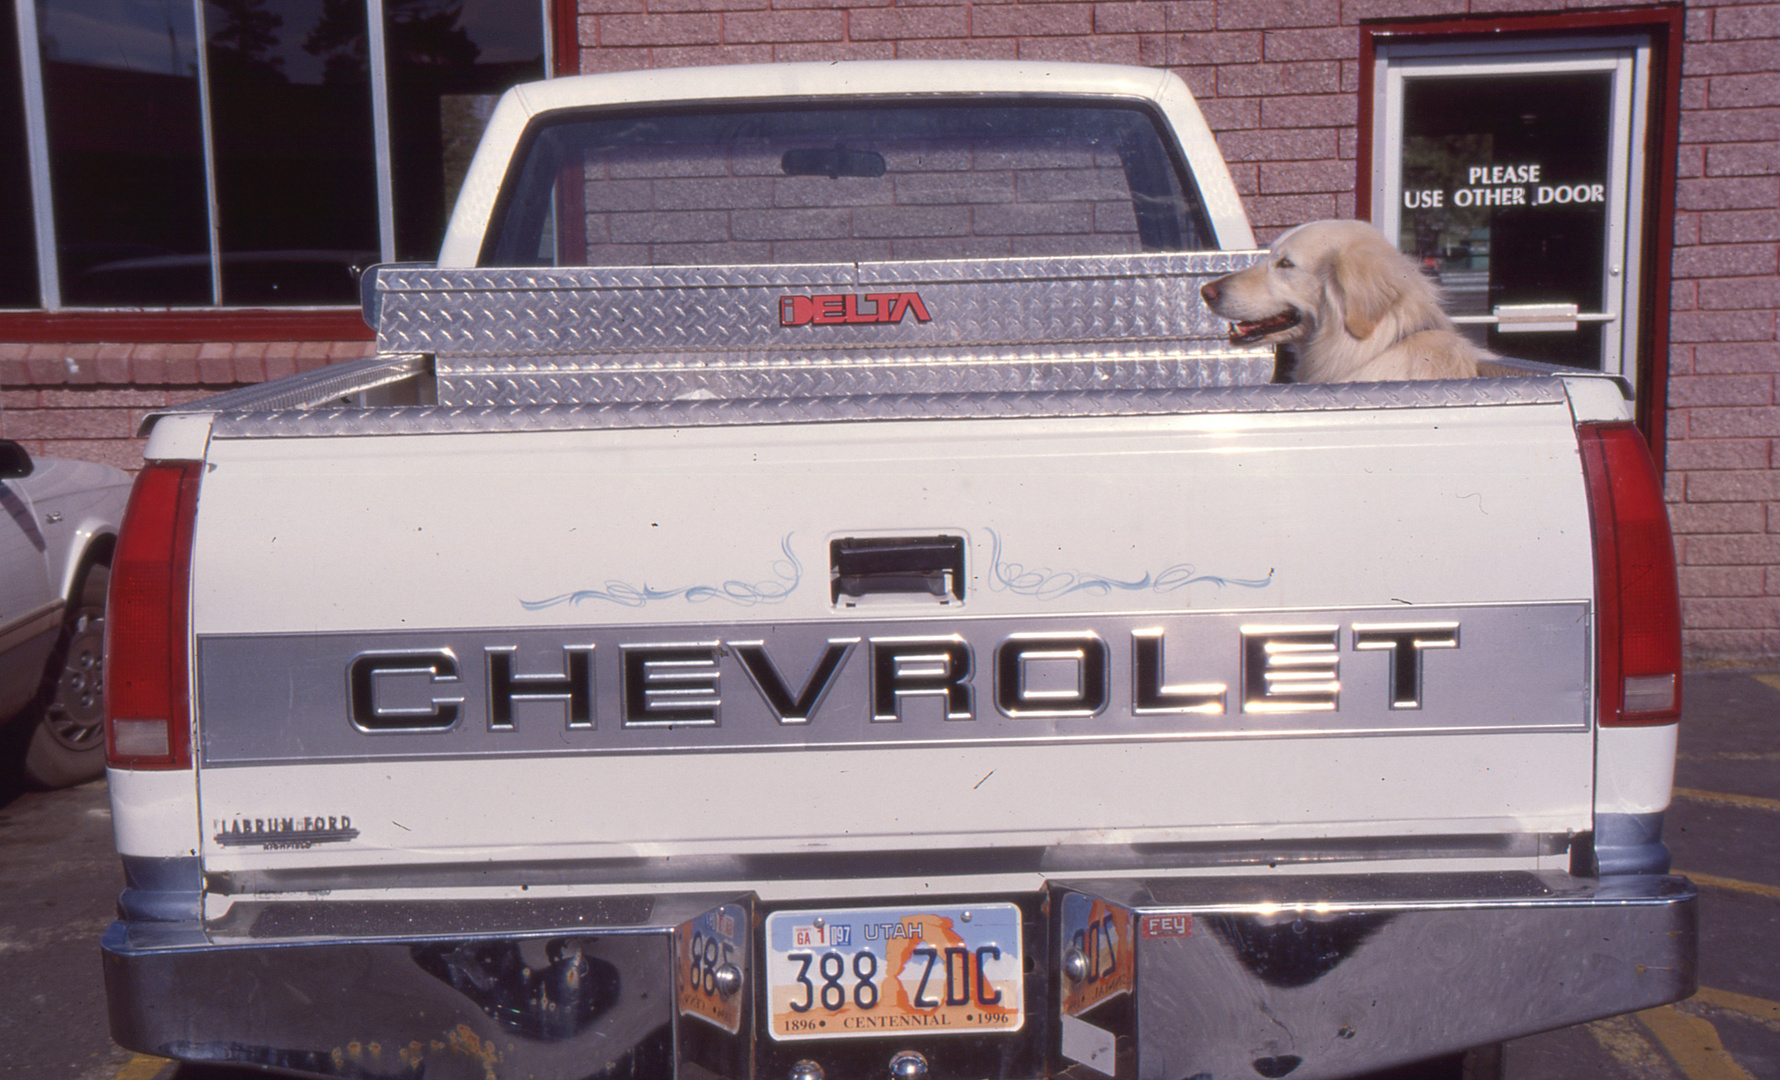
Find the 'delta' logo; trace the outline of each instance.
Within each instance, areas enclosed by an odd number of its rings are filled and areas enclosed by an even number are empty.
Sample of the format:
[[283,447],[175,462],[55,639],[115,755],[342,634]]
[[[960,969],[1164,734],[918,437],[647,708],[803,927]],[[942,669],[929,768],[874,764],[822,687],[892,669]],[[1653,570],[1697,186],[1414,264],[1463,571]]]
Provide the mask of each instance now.
[[835,294],[804,296],[782,296],[779,301],[781,326],[844,324],[901,323],[911,311],[919,323],[928,323],[931,318],[920,296],[914,292],[899,293]]

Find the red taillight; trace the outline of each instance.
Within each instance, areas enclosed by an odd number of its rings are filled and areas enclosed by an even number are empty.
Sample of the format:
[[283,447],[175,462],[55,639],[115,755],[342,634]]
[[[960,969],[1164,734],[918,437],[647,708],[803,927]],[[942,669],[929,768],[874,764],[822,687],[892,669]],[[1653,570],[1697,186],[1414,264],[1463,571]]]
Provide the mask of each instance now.
[[1579,435],[1594,533],[1596,572],[1598,659],[1598,714],[1603,724],[1655,724],[1672,722],[1680,718],[1681,625],[1675,557],[1661,482],[1643,437],[1632,424],[1581,425]]
[[196,506],[200,464],[193,461],[147,464],[135,480],[113,559],[106,626],[105,708],[108,764],[114,768],[175,769],[191,767],[191,726],[186,647],[191,542]]

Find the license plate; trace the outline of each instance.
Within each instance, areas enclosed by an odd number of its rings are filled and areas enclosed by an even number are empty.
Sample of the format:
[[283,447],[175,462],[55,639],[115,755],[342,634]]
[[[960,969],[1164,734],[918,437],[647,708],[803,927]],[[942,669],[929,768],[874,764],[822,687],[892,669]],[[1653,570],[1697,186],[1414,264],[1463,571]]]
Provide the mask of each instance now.
[[678,1008],[681,1015],[696,1016],[732,1034],[739,1033],[741,1022],[742,986],[746,980],[749,924],[745,909],[738,905],[723,905],[677,930],[675,978]]
[[1135,954],[1130,910],[1077,893],[1064,893],[1062,911],[1062,939],[1067,958],[1073,954],[1074,967],[1066,959],[1060,1008],[1064,1015],[1079,1016],[1104,1001],[1133,991],[1135,976]]
[[1020,910],[1011,903],[972,905],[777,911],[766,918],[768,1034],[778,1041],[897,1035],[979,1034],[988,1031],[1017,1031],[1023,1026],[1023,959]]

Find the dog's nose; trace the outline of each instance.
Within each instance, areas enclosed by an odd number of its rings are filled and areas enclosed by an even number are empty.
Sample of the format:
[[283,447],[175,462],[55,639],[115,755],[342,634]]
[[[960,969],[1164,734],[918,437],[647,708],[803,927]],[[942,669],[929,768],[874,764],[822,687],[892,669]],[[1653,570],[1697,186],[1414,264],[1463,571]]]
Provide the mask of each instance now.
[[1200,289],[1200,293],[1203,299],[1208,303],[1215,302],[1219,295],[1219,290],[1216,281],[1205,283]]

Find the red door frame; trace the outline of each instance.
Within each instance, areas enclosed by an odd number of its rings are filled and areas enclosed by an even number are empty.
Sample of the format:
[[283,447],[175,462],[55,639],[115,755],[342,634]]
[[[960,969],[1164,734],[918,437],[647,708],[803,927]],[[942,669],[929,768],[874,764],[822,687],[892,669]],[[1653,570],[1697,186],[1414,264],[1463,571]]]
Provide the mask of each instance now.
[[580,74],[579,12],[576,0],[552,0],[552,61],[551,76],[556,77]]
[[1674,245],[1682,46],[1685,34],[1684,9],[1679,3],[1647,7],[1526,15],[1370,21],[1361,24],[1356,217],[1371,219],[1372,175],[1374,76],[1377,45],[1382,42],[1440,38],[1454,42],[1578,37],[1605,32],[1639,32],[1649,35],[1652,53],[1647,139],[1644,154],[1646,203],[1643,235],[1647,238],[1642,280],[1644,323],[1637,342],[1644,361],[1637,376],[1637,424],[1646,436],[1660,471],[1664,467],[1672,254]]

